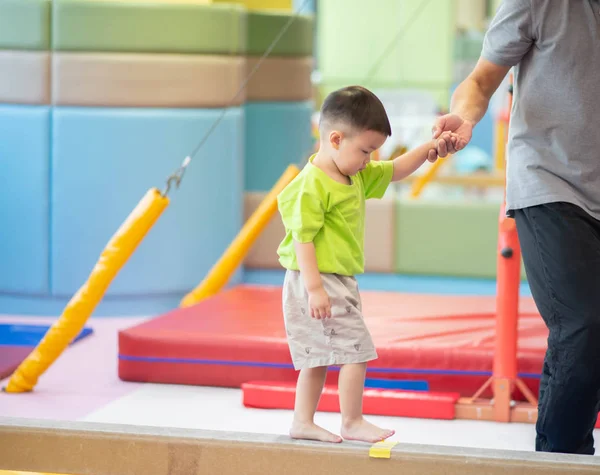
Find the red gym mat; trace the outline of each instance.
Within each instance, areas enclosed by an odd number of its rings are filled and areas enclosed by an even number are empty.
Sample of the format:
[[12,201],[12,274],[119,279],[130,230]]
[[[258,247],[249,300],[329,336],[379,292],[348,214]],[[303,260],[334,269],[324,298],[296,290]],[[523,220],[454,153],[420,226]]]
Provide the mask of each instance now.
[[34,348],[25,346],[0,345],[0,380],[8,378],[27,356],[31,353]]
[[[460,396],[459,393],[443,393],[374,389],[365,389],[363,399],[363,413],[367,415],[383,415],[387,416],[444,419],[451,420],[455,418],[455,406]],[[295,397],[295,382],[265,382],[253,381],[242,384],[243,396],[243,403],[245,407],[268,409],[294,409]],[[340,412],[338,388],[333,386],[326,386],[319,401],[317,411],[328,412]]]
[[[292,367],[282,319],[281,288],[243,285],[223,292],[190,308],[178,309],[119,333],[119,377],[126,381],[237,387],[248,381],[296,381],[297,374]],[[474,297],[405,294],[367,291],[363,293],[364,313],[378,350],[379,359],[369,364],[368,377],[427,381],[432,392],[458,392],[463,396],[471,396],[491,375],[494,347],[495,325],[495,298],[486,296]],[[518,359],[520,376],[536,395],[546,345],[547,331],[530,298],[522,298],[519,324],[519,346]],[[337,382],[335,367],[328,375],[328,384]],[[514,397],[523,399],[518,393]]]

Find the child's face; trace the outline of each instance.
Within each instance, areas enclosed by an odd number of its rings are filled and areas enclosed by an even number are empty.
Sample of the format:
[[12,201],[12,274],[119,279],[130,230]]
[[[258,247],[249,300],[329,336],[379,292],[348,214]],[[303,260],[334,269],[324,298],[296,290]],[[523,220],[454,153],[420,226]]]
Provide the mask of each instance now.
[[345,135],[341,132],[333,132],[330,137],[332,147],[337,152],[334,156],[334,160],[340,172],[347,176],[351,176],[355,175],[366,167],[370,160],[371,154],[382,146],[385,142],[387,138],[384,134],[375,131],[368,130],[349,135]]

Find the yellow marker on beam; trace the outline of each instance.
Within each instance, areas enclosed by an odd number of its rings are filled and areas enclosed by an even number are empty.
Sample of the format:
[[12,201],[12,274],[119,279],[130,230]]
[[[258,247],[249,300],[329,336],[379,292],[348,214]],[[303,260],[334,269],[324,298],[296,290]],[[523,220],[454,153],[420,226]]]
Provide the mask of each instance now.
[[396,441],[380,441],[370,447],[369,454],[370,458],[384,458],[388,459],[391,458],[391,452],[394,446],[395,446],[399,443]]

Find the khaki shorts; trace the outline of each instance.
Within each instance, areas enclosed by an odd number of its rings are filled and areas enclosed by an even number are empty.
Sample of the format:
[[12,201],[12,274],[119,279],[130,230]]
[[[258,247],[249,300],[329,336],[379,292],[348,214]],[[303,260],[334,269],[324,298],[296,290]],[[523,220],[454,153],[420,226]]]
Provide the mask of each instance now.
[[316,367],[368,362],[378,357],[369,331],[363,318],[359,291],[356,278],[334,274],[321,274],[322,281],[331,303],[331,318],[319,319],[311,317],[307,294],[300,272],[287,270],[283,287],[283,312],[289,347],[294,367],[297,370]]

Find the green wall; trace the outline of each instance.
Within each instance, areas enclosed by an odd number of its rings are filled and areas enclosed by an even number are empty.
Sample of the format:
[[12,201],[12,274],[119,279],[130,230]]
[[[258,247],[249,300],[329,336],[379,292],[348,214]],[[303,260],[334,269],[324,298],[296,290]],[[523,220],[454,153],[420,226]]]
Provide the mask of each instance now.
[[[373,88],[412,88],[429,91],[439,100],[442,107],[447,105],[453,77],[453,50],[455,31],[455,0],[430,0],[413,21],[416,10],[422,7],[423,0],[379,0],[367,3],[362,0],[327,0],[319,3],[319,13],[317,17],[317,44],[319,70],[322,76],[323,94],[349,83],[361,84]],[[385,54],[385,58],[369,80],[367,76],[395,36],[401,34],[400,40]]]

